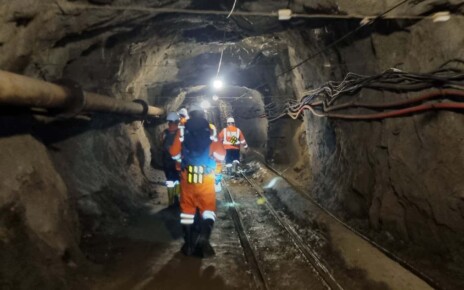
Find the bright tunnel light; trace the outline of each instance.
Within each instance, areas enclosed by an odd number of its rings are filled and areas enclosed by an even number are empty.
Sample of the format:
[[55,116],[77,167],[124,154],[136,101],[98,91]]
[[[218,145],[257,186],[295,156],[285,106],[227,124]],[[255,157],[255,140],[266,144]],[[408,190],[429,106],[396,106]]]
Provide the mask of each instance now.
[[206,100],[203,100],[200,105],[204,110],[209,109],[211,106],[210,102]]
[[218,90],[221,89],[222,89],[223,85],[223,84],[222,80],[218,79],[215,79],[213,82],[213,88]]

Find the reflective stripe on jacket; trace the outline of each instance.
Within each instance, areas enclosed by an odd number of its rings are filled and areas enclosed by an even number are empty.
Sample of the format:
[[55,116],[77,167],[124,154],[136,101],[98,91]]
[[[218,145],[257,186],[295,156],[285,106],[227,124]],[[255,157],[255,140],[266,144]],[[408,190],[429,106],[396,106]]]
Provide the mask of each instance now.
[[240,145],[244,145],[246,148],[247,144],[246,141],[242,132],[240,129],[232,125],[230,125],[223,129],[220,133],[218,137],[218,138],[223,144],[225,149],[240,149]]

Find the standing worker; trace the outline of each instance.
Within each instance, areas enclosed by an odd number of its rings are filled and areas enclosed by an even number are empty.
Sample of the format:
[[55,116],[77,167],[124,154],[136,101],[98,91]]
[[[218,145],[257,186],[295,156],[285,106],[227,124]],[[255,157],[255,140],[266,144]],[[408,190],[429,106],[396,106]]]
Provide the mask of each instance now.
[[[184,238],[185,242],[181,249],[184,254],[188,256],[195,255],[202,257],[209,257],[214,255],[215,253],[209,241],[216,217],[215,173],[216,163],[213,157],[219,159],[225,159],[225,151],[221,143],[212,141],[211,134],[210,125],[205,116],[205,112],[198,106],[193,105],[190,111],[190,118],[185,125],[183,142],[180,138],[175,138],[173,145],[170,150],[173,159],[181,162],[181,196],[180,200],[181,214],[181,222],[184,234]],[[195,231],[194,221],[197,208],[201,216],[200,231],[197,235]]]
[[240,147],[242,144],[244,148],[248,148],[245,138],[241,130],[235,126],[235,121],[233,117],[229,117],[227,120],[227,127],[222,130],[219,135],[218,138],[223,144],[226,151],[226,164],[227,174],[236,173],[236,169],[237,165],[240,161]]
[[183,142],[184,135],[184,131],[185,125],[189,118],[189,116],[187,110],[188,109],[182,108],[177,112],[180,117],[179,127],[180,133],[180,141]]
[[175,112],[169,112],[167,116],[168,128],[164,130],[161,137],[162,143],[162,154],[163,170],[165,174],[166,179],[166,183],[168,195],[168,205],[171,206],[175,203],[175,197],[179,192],[179,182],[180,178],[179,169],[176,165],[176,163],[171,157],[169,150],[173,144],[176,137],[178,133],[179,115]]
[[181,108],[177,113],[179,114],[180,118],[180,123],[181,125],[185,125],[185,124],[189,118],[188,112],[187,109],[183,108]]

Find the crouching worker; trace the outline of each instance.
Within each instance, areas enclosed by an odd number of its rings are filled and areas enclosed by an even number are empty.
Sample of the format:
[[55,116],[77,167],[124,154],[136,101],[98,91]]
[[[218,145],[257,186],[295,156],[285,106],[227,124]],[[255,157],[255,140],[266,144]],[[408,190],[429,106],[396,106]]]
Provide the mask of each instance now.
[[[225,151],[221,143],[213,141],[210,135],[210,127],[203,110],[198,106],[192,106],[190,113],[190,119],[186,122],[184,132],[183,143],[180,138],[175,138],[173,145],[170,150],[173,159],[177,160],[181,160],[181,195],[180,199],[181,219],[181,224],[183,229],[185,242],[181,249],[184,254],[188,256],[195,255],[202,257],[209,257],[214,255],[215,253],[209,241],[216,217],[215,173],[216,163],[212,156],[225,156]],[[195,231],[194,220],[197,207],[201,216],[199,233]]]
[[175,201],[175,197],[179,195],[180,179],[180,175],[179,173],[180,169],[175,162],[171,157],[169,150],[171,146],[172,146],[178,132],[179,116],[176,112],[169,112],[167,116],[168,128],[164,130],[161,137],[162,143],[162,154],[163,170],[165,174],[168,197],[168,205],[170,206],[174,205]]

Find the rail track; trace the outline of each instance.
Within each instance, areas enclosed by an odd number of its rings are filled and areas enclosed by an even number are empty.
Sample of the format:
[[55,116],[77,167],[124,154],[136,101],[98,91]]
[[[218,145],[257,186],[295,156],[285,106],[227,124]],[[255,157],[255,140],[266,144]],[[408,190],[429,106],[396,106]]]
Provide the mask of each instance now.
[[[373,282],[368,280],[358,281],[349,278],[350,274],[340,272],[339,266],[333,267],[333,259],[329,262],[323,261],[328,258],[320,252],[320,246],[313,247],[313,243],[307,240],[309,234],[301,232],[301,225],[295,224],[278,202],[268,200],[269,196],[259,184],[241,172],[239,180],[228,180],[224,182],[223,192],[225,200],[230,204],[228,209],[239,237],[244,253],[254,279],[257,289],[329,289],[333,290],[354,289],[359,289],[360,285],[368,285],[366,289],[382,289],[386,285],[363,284]],[[311,200],[314,204],[347,229],[368,242],[387,256],[436,289],[440,289],[439,285],[432,279],[382,248],[337,219],[318,204]],[[265,166],[275,175],[282,178],[298,192],[303,195],[308,196],[300,188],[288,180],[272,167]],[[290,281],[289,284],[274,277],[279,275]],[[291,264],[284,262],[284,266],[276,266],[286,260],[291,260]],[[309,226],[306,230],[312,232]],[[295,280],[301,280],[299,285]]]
[[267,164],[265,164],[266,168],[278,176],[282,178],[287,182],[297,191],[308,200],[315,205],[332,218],[351,232],[363,239],[383,253],[391,259],[396,262],[415,275],[419,277],[429,285],[435,289],[440,290],[446,290],[440,283],[420,270],[416,268],[412,265],[387,249],[383,247],[374,241],[347,224],[338,218],[315,200],[306,192],[299,186],[292,181],[287,178],[280,172],[278,170]]
[[[340,290],[344,289],[332,274],[324,263],[318,257],[314,249],[307,245],[296,231],[266,199],[261,188],[245,175],[241,173],[241,179],[247,183],[244,187],[248,188],[246,195],[250,196],[251,191],[262,202],[258,205],[252,205],[246,197],[234,194],[231,190],[232,186],[224,186],[224,196],[226,201],[230,203],[229,212],[232,218],[247,260],[254,277],[255,283],[258,289],[291,289],[290,287],[298,287],[293,289],[323,289]],[[256,216],[265,217],[264,223],[267,228],[264,232],[272,232],[269,237],[277,237],[278,242],[272,250],[266,243],[260,245],[258,241],[259,233],[253,234],[253,228],[257,227],[253,220]],[[282,269],[276,269],[276,261],[280,262],[284,259],[294,256],[293,260],[288,264],[296,269],[281,273]],[[271,277],[281,274],[291,281],[277,281]],[[247,208],[241,207],[242,203],[248,203]],[[272,255],[271,259],[266,259],[266,255]],[[299,278],[301,282],[294,281]],[[284,251],[279,252],[283,247]],[[297,283],[301,283],[300,288]]]
[[244,252],[245,257],[250,267],[257,289],[264,289],[268,290],[271,289],[266,280],[264,272],[260,265],[255,251],[251,245],[250,241],[245,231],[242,221],[238,212],[234,205],[235,205],[235,201],[232,195],[227,187],[223,187],[224,196],[226,201],[233,206],[229,206],[229,213],[231,217],[238,235],[241,244]]

